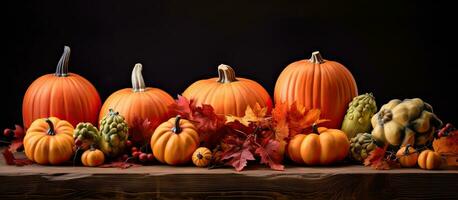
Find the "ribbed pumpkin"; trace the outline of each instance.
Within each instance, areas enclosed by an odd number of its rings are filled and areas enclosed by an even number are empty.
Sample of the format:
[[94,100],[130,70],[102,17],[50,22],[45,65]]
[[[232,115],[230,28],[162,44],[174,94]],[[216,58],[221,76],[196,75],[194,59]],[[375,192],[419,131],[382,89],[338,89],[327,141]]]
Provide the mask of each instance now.
[[195,166],[196,165],[198,167],[204,167],[208,166],[210,162],[212,157],[212,153],[208,148],[204,147],[198,147],[200,148],[196,149],[192,156],[192,160]]
[[55,165],[60,164],[70,159],[73,154],[73,148],[74,144],[73,135],[74,128],[70,123],[64,120],[61,120],[55,117],[48,118],[43,118],[35,120],[29,127],[23,140],[24,150],[27,157],[29,159],[43,165],[50,164]]
[[97,115],[101,105],[101,101],[98,93],[94,86],[89,81],[77,74],[68,72],[68,66],[70,55],[70,48],[65,46],[63,54],[58,63],[57,68],[55,73],[41,76],[30,85],[25,94],[23,100],[22,110],[24,126],[26,130],[35,119],[44,118],[52,116],[68,121],[74,126],[81,122],[88,122],[96,124],[98,117]]
[[190,121],[183,119],[179,116],[172,118],[158,126],[154,132],[151,139],[151,146],[154,157],[161,162],[171,165],[177,165],[186,163],[190,161],[193,153],[197,148],[199,144],[199,136],[194,125]]
[[413,167],[417,164],[418,156],[418,152],[409,144],[401,148],[397,151],[396,156],[398,159],[398,160],[402,167]]
[[349,151],[350,144],[348,139],[345,133],[337,129],[328,129],[324,127],[318,127],[315,125],[313,125],[313,133],[307,134],[299,134],[293,137],[290,141],[287,148],[287,153],[290,159],[295,162],[299,164],[316,165],[326,165],[331,164],[335,162],[343,160],[347,155]]
[[[99,116],[99,120],[106,116],[110,109],[116,110],[120,115],[124,116],[129,128],[129,132],[132,136],[132,142],[144,144],[143,143],[151,138],[152,131],[145,131],[141,133],[134,131],[138,130],[142,130],[143,122],[148,119],[151,122],[161,122],[169,118],[168,111],[168,106],[174,103],[174,99],[169,94],[158,88],[146,87],[144,81],[142,74],[142,64],[136,64],[132,72],[132,88],[127,88],[119,90],[110,95],[104,103]],[[154,127],[150,127],[153,131],[159,123]]]
[[332,120],[323,125],[330,128],[340,128],[349,102],[358,94],[356,83],[351,73],[340,63],[323,59],[318,51],[312,53],[312,58],[293,62],[284,69],[278,78],[275,86],[274,95],[274,99],[276,103],[282,103],[286,102],[290,105],[294,102],[304,106],[308,109],[316,108],[320,109],[322,118]]
[[100,150],[94,148],[90,148],[83,153],[81,157],[82,164],[85,166],[92,167],[98,166],[104,163],[105,159],[105,157],[104,153]]
[[195,101],[197,105],[208,104],[212,106],[217,114],[229,115],[240,116],[238,117],[244,116],[247,106],[254,107],[257,103],[262,107],[268,107],[268,112],[270,112],[272,105],[272,101],[268,93],[261,85],[254,81],[249,79],[236,77],[233,69],[229,66],[222,64],[218,66],[218,78],[212,78],[204,80],[200,80],[194,83],[185,90],[182,95],[187,98]]
[[420,168],[429,170],[438,169],[439,169],[442,163],[442,159],[439,153],[435,152],[431,150],[425,150],[421,152],[418,158],[418,164]]

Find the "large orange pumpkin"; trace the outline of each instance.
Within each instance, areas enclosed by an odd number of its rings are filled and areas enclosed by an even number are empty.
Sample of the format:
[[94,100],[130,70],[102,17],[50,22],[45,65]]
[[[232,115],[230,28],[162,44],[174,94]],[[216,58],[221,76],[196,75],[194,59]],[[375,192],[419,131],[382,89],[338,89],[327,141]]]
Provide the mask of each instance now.
[[307,134],[299,134],[293,137],[290,141],[287,148],[287,153],[290,159],[295,162],[299,164],[316,165],[326,165],[331,164],[335,162],[343,160],[347,155],[349,151],[350,144],[347,137],[345,133],[337,129],[328,129],[324,127],[317,128],[315,124],[313,127],[313,133]]
[[277,79],[274,92],[274,99],[276,103],[282,103],[287,102],[290,106],[294,101],[308,109],[317,108],[321,110],[322,118],[332,120],[323,125],[330,128],[340,128],[349,102],[358,94],[356,83],[351,73],[340,63],[333,61],[324,60],[321,56],[319,52],[313,52],[311,59],[302,60],[292,63],[285,68]]
[[63,54],[57,66],[55,74],[48,74],[40,77],[31,84],[24,95],[22,109],[24,127],[27,129],[34,120],[40,118],[44,118],[52,116],[69,121],[74,127],[80,122],[89,122],[95,124],[98,118],[98,113],[101,105],[101,101],[98,93],[94,86],[89,81],[77,74],[68,72],[68,65],[70,54],[70,48],[65,46]]
[[183,96],[194,101],[199,105],[204,104],[208,104],[212,106],[217,114],[229,115],[240,116],[238,117],[244,116],[247,106],[254,107],[257,103],[262,107],[268,107],[268,112],[270,112],[272,105],[272,101],[266,90],[258,83],[252,80],[244,78],[236,78],[234,70],[229,66],[221,64],[218,68],[218,78],[212,78],[204,80],[200,80],[194,83],[183,92]]
[[151,146],[154,157],[161,162],[171,165],[177,165],[186,163],[190,161],[193,153],[199,145],[199,136],[193,123],[187,120],[183,119],[179,116],[172,118],[158,126],[154,132],[151,139]]
[[143,130],[143,121],[148,120],[151,122],[159,122],[154,127],[150,127],[153,131],[159,123],[169,118],[168,110],[168,106],[174,103],[174,99],[168,94],[159,88],[145,87],[144,80],[142,74],[142,64],[136,64],[132,72],[132,88],[127,88],[119,90],[109,96],[103,105],[99,116],[99,120],[106,116],[110,109],[116,110],[120,115],[124,116],[129,127],[129,131],[132,137],[132,141],[136,143],[143,143],[151,138],[152,131],[135,132],[138,130]]
[[48,118],[43,118],[35,120],[28,129],[23,140],[24,150],[27,157],[29,159],[43,165],[48,164],[56,165],[64,162],[70,159],[73,154],[73,148],[74,144],[73,135],[74,128],[70,123],[64,120],[61,120],[55,117]]

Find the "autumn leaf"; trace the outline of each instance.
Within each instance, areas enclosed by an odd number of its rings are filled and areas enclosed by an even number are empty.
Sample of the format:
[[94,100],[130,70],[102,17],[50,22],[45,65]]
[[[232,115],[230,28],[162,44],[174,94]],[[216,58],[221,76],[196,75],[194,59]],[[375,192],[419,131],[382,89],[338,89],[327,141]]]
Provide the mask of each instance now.
[[33,161],[30,160],[26,158],[21,159],[15,158],[14,154],[7,148],[5,148],[2,153],[7,165],[12,165],[21,166],[33,164]]
[[246,140],[243,145],[242,148],[235,148],[231,150],[228,152],[224,152],[223,154],[222,160],[228,160],[227,164],[232,165],[236,170],[237,171],[242,171],[245,166],[246,168],[249,159],[250,160],[255,160],[254,156],[251,151],[251,147],[250,140]]
[[115,168],[126,169],[132,167],[137,167],[142,165],[127,162],[123,161],[115,161],[117,162],[113,162],[105,164],[98,166],[101,168]]
[[240,121],[243,125],[247,126],[251,123],[254,122],[258,122],[262,120],[266,117],[267,111],[267,107],[261,107],[258,102],[253,108],[251,106],[247,106],[244,117],[239,117],[231,115],[227,115],[226,118],[226,123],[237,121]]
[[4,134],[5,136],[9,136],[14,138],[9,146],[9,151],[13,152],[13,153],[18,151],[18,150],[22,148],[23,144],[23,139],[25,135],[25,131],[24,130],[21,126],[17,125],[15,125],[15,129],[10,129],[8,128],[4,129]]
[[260,156],[261,160],[261,164],[265,164],[269,166],[271,169],[283,171],[285,167],[281,164],[280,164],[283,159],[283,155],[279,152],[280,144],[280,142],[276,140],[270,139],[269,138],[265,144],[256,148],[255,153]]
[[287,120],[288,110],[288,104],[286,103],[278,103],[272,111],[273,127],[274,125],[275,133],[275,137],[277,141],[284,141],[289,135],[289,128]]
[[204,104],[200,106],[196,106],[196,105],[192,99],[190,100],[178,94],[178,98],[175,103],[169,106],[169,111],[171,114],[180,115],[184,119],[191,121],[196,127],[198,131],[201,140],[204,146],[211,147],[215,146],[219,141],[222,133],[221,129],[224,125],[225,117],[221,115],[217,115],[211,105]]
[[386,151],[388,145],[384,145],[386,146],[384,148],[378,147],[374,149],[364,161],[364,165],[366,166],[370,166],[378,170],[386,170],[394,168],[399,168],[399,163],[396,162],[387,158]]
[[148,136],[152,135],[154,131],[162,122],[159,118],[155,118],[151,120],[147,118],[143,120],[139,118],[134,118],[133,123],[132,125],[129,125],[129,137],[130,135],[132,141],[145,141],[147,144],[150,139]]

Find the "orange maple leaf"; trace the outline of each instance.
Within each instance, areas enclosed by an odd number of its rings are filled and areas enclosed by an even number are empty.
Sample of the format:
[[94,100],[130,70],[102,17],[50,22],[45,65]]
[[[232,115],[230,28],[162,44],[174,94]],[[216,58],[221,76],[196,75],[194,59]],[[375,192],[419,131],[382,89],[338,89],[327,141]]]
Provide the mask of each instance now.
[[247,106],[244,117],[239,117],[231,115],[227,115],[226,118],[226,123],[233,122],[236,120],[237,120],[241,123],[246,126],[250,126],[248,125],[253,122],[255,123],[258,122],[262,120],[266,117],[267,111],[268,110],[267,107],[261,107],[258,102],[256,105],[252,107],[251,106]]

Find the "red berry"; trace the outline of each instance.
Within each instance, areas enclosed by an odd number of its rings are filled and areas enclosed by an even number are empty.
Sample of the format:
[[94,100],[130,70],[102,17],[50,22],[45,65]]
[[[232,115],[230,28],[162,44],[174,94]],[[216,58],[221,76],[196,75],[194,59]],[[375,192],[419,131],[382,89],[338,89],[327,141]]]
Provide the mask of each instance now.
[[149,153],[148,155],[147,153],[147,160],[152,161],[154,160],[154,158],[153,154]]
[[8,128],[4,129],[4,136],[8,137],[8,135],[9,137],[12,132],[12,130]]
[[137,147],[132,147],[131,152],[133,153],[138,151]]
[[132,142],[129,140],[126,141],[126,146],[129,147],[133,146],[132,145]]
[[76,139],[75,142],[76,147],[77,146],[81,146],[83,142],[79,139]]
[[128,159],[130,157],[126,154],[123,154],[122,159],[123,161],[124,159],[124,161]]
[[141,153],[139,156],[139,160],[143,162],[146,161],[147,161],[147,154],[145,153]]
[[142,153],[140,152],[136,151],[132,153],[132,156],[135,158],[140,157],[138,156]]

